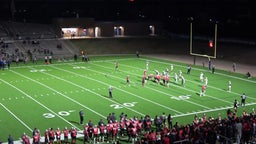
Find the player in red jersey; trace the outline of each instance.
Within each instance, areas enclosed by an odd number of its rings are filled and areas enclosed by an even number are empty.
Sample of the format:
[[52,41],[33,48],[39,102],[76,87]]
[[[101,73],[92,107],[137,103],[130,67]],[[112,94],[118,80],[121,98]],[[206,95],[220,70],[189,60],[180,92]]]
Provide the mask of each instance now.
[[33,137],[33,144],[39,144],[40,142],[40,137],[37,132],[36,132],[34,136]]
[[55,133],[52,127],[49,131],[49,138],[50,144],[53,144],[54,142],[55,137]]
[[47,128],[44,133],[45,140],[45,144],[48,144],[49,142],[49,132]]
[[84,127],[84,132],[83,130],[84,138],[84,143],[87,143],[89,140],[89,127],[87,123]]
[[76,144],[76,140],[77,132],[75,128],[73,126],[70,131],[71,137],[71,144]]
[[66,144],[70,143],[68,141],[69,131],[66,126],[63,131],[64,137],[64,143]]
[[147,75],[147,70],[144,70],[143,72],[143,76],[146,77]]
[[97,143],[98,141],[99,129],[96,124],[93,128],[93,137],[94,143]]
[[104,137],[106,132],[106,128],[104,124],[103,123],[99,126],[100,134],[100,142],[104,142]]
[[145,84],[145,80],[146,82],[144,75],[142,78],[142,86],[146,85]]
[[202,85],[200,95],[200,97],[205,95],[205,91],[206,87],[205,85]]
[[61,133],[62,133],[60,129],[58,127],[57,130],[55,132],[57,143],[61,143]]

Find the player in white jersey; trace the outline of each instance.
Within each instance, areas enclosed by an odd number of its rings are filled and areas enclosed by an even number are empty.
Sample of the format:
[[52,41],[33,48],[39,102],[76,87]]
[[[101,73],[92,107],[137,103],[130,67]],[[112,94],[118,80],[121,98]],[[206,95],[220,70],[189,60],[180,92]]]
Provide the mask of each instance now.
[[178,83],[178,76],[176,72],[174,75],[175,84],[176,83]]
[[150,69],[149,68],[149,61],[147,59],[146,64],[146,70]]
[[172,72],[174,68],[172,63],[171,65],[170,68],[171,73]]
[[231,92],[231,88],[232,84],[231,81],[228,81],[228,92]]
[[204,82],[205,80],[205,85],[207,88],[208,84],[208,78],[206,76]]
[[204,80],[204,75],[202,71],[200,74],[200,81],[203,82]]

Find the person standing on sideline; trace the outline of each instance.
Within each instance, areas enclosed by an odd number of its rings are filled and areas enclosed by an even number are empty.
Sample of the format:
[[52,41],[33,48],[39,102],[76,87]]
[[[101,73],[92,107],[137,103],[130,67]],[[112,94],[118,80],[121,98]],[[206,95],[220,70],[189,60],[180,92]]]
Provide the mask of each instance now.
[[172,117],[170,113],[167,118],[168,128],[171,129],[172,129]]
[[83,125],[84,117],[84,113],[82,109],[79,111],[80,121],[80,125]]
[[233,63],[232,68],[233,68],[233,72],[237,71],[236,70],[236,63]]
[[112,98],[112,94],[113,88],[111,85],[109,88],[109,98]]
[[245,106],[245,104],[246,96],[244,92],[241,96],[241,106]]
[[216,73],[215,72],[215,65],[213,63],[212,68],[212,74]]
[[8,144],[14,144],[14,141],[12,135],[9,135],[8,140]]
[[236,119],[235,127],[236,139],[236,143],[239,144],[241,143],[242,133],[243,127],[240,119],[238,119],[240,118]]
[[210,57],[208,57],[208,69],[211,70],[212,63]]
[[187,74],[190,74],[191,70],[191,66],[189,65],[187,69]]
[[231,92],[231,88],[232,84],[231,81],[228,81],[228,92]]
[[235,98],[234,105],[234,111],[237,112],[238,104],[237,100]]

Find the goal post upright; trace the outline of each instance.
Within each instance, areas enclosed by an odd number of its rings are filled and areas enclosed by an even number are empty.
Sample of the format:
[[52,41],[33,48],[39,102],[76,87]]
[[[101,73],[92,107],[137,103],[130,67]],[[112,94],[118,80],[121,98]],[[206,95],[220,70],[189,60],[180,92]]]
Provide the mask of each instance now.
[[189,46],[190,50],[190,55],[192,55],[196,57],[197,56],[209,58],[216,58],[217,56],[216,57],[217,53],[217,34],[218,30],[217,32],[218,27],[217,22],[215,22],[214,27],[214,45],[213,49],[214,49],[213,55],[208,55],[204,54],[196,53],[193,52],[193,22],[190,22],[190,38],[189,40],[190,42]]

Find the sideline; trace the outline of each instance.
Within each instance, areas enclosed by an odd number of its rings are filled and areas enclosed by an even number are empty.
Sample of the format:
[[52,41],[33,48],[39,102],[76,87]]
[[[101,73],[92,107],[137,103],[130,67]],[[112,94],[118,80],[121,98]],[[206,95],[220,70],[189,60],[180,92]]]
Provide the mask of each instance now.
[[[163,54],[165,55],[145,55],[144,57],[153,58],[166,60],[170,61],[183,63],[185,64],[189,64],[193,65],[193,56],[183,55],[169,55]],[[244,74],[244,75],[248,72],[250,72],[252,76],[256,76],[256,66],[249,65],[237,63],[237,68],[235,73]],[[223,70],[229,72],[231,72],[232,68],[232,62],[216,59],[214,59],[213,62],[215,65],[217,70],[218,69]],[[204,62],[206,66],[205,69],[194,68],[192,69],[199,70],[210,71],[207,69],[208,59],[200,57],[197,57],[196,64],[194,65],[198,66],[202,66],[203,61]],[[251,80],[244,78],[245,79],[234,76],[231,76],[226,74],[218,73],[214,72],[217,74],[222,75],[229,77],[238,79],[243,80],[249,82],[256,83],[256,81]],[[184,66],[174,64],[177,66],[182,67],[186,67]],[[164,63],[168,64],[165,62],[158,62],[160,63]],[[143,59],[143,56],[142,58],[140,59]],[[152,61],[154,61],[153,59]]]

